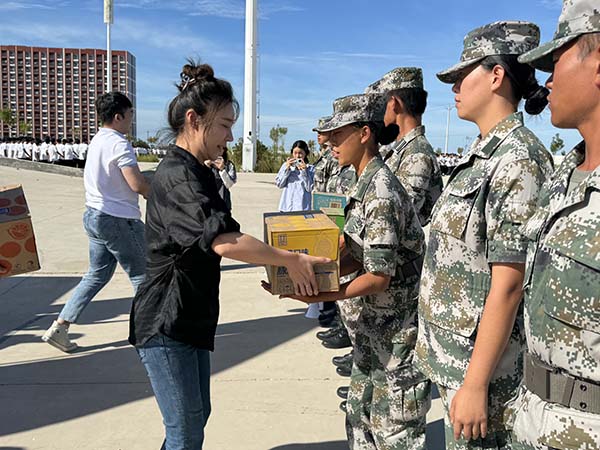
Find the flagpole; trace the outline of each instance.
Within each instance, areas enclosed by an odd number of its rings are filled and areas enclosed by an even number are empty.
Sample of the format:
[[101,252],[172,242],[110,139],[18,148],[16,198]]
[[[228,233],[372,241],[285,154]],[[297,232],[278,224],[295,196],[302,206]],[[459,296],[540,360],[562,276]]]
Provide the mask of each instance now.
[[107,26],[107,55],[106,59],[107,69],[107,82],[106,84],[107,88],[106,92],[112,92],[112,66],[111,43],[111,26],[113,22],[114,16],[114,0],[104,0],[104,21]]
[[245,171],[253,171],[256,164],[257,126],[257,41],[258,15],[257,6],[258,0],[246,0],[245,61],[244,109],[244,126],[242,152],[242,169]]

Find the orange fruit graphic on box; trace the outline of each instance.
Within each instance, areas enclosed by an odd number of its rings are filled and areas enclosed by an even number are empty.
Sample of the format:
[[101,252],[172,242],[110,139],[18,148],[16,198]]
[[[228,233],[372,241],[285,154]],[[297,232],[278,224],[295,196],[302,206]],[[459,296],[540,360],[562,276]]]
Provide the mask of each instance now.
[[21,240],[26,238],[30,233],[30,229],[26,223],[19,222],[21,223],[17,223],[9,228],[8,231],[9,235],[13,238],[17,240]]
[[0,255],[7,258],[12,258],[18,255],[21,251],[21,247],[18,243],[14,242],[8,242],[0,246]]

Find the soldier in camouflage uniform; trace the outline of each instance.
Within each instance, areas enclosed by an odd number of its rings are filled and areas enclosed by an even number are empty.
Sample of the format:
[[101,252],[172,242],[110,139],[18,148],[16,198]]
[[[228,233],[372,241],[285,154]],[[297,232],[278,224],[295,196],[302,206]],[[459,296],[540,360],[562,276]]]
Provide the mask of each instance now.
[[346,274],[358,270],[359,274],[354,280],[342,285],[339,292],[322,293],[315,297],[293,297],[307,302],[332,301],[361,296],[361,305],[348,401],[346,426],[350,448],[356,450],[417,450],[425,448],[425,415],[431,404],[430,383],[412,364],[417,332],[417,304],[418,286],[424,248],[424,234],[408,194],[379,156],[377,143],[389,143],[396,137],[397,126],[386,128],[383,123],[385,103],[381,96],[361,94],[342,98],[334,101],[334,116],[319,130],[329,133],[334,155],[342,166],[352,164],[357,171],[358,181],[349,194],[344,232],[346,249],[341,258],[341,273]]
[[525,359],[525,378],[518,398],[513,402],[507,415],[518,441],[527,449],[600,450],[600,141],[596,130],[600,121],[600,87],[598,71],[600,64],[600,6],[597,0],[566,0],[553,40],[522,56],[520,60],[552,74],[547,85],[551,89],[552,123],[559,128],[577,128],[584,139],[565,158],[550,181],[545,184],[535,214],[522,230],[530,240],[524,286],[525,296],[525,327],[528,354]]
[[399,67],[385,74],[381,79],[367,87],[364,93],[378,93],[387,97],[387,105],[384,121],[386,125],[390,123],[396,123],[400,128],[400,132],[395,142],[380,149],[383,159],[409,194],[423,227],[428,224],[433,206],[441,194],[443,185],[441,171],[435,154],[425,135],[425,128],[422,124],[422,116],[426,107],[427,92],[423,89],[423,77],[421,68],[411,67]]
[[323,125],[331,117],[324,117],[320,119],[317,127],[313,128],[313,132],[317,132],[317,141],[320,147],[320,155],[314,165],[314,183],[313,192],[327,192],[327,182],[338,165],[336,160],[332,157],[330,148],[327,142],[327,134],[318,131],[319,127]]
[[[475,122],[481,132],[455,170],[433,210],[419,293],[419,331],[416,349],[416,365],[437,384],[446,413],[446,445],[448,449],[512,449],[512,437],[503,424],[504,405],[516,392],[522,376],[522,355],[524,339],[519,309],[526,251],[526,244],[518,229],[533,214],[541,186],[552,171],[551,157],[534,134],[523,125],[522,113],[515,111],[522,96],[528,99],[525,108],[529,113],[540,113],[546,103],[531,105],[530,99],[544,100],[547,93],[536,81],[533,69],[517,62],[518,55],[535,47],[539,41],[539,27],[529,22],[497,22],[475,29],[466,36],[460,64],[438,74],[440,81],[453,84],[459,117]],[[509,79],[509,74],[521,74],[521,78]]]

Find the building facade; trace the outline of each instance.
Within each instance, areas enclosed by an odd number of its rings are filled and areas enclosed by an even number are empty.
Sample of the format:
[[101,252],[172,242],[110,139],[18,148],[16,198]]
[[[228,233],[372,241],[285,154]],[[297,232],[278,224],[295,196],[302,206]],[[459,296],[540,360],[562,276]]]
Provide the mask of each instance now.
[[[0,121],[0,137],[19,136],[66,138],[79,138],[87,142],[94,136],[99,126],[94,106],[96,98],[105,92],[107,83],[106,50],[92,49],[54,48],[7,45],[0,45],[0,109],[12,111],[13,126]],[[123,92],[136,107],[136,58],[128,51],[111,51],[112,67],[112,82],[113,90]],[[134,116],[131,134],[137,136],[136,116]]]

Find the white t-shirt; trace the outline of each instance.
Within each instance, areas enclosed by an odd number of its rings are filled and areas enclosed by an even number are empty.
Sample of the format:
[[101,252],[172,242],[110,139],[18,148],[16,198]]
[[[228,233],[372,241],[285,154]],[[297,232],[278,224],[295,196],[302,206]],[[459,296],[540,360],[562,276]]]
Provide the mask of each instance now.
[[72,145],[68,143],[63,145],[63,158],[66,160],[73,160],[75,155],[74,154]]
[[78,149],[79,159],[84,160],[86,159],[86,157],[88,149],[88,145],[85,143],[80,143]]
[[141,215],[138,203],[138,194],[131,190],[120,169],[127,166],[137,166],[137,160],[131,144],[127,140],[124,135],[115,130],[103,127],[99,129],[89,145],[84,173],[84,182],[86,193],[86,206],[90,207],[116,217],[135,219],[140,219]]
[[40,161],[47,161],[48,159],[48,145],[46,142],[42,142],[39,149],[39,157]]

